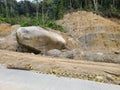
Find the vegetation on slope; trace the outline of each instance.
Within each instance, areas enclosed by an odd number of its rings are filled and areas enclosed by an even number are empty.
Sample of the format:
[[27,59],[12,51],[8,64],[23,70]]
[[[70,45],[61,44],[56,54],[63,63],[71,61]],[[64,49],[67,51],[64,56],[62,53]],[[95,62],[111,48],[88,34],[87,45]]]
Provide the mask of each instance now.
[[0,22],[5,22],[13,24],[20,24],[22,26],[39,25],[44,27],[48,27],[65,32],[66,32],[61,26],[57,25],[54,21],[58,19],[62,18],[65,13],[72,12],[78,10],[83,10],[92,11],[96,13],[100,14],[104,16],[115,17],[120,17],[120,0],[42,0],[34,0],[31,2],[28,0],[23,0],[19,2],[16,1],[18,0],[0,0]]

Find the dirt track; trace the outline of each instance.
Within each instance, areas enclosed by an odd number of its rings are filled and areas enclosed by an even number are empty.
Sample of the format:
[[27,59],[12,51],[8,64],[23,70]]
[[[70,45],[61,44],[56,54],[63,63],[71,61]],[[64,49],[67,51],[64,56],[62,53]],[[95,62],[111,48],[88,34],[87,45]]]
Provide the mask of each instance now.
[[83,60],[77,61],[79,60],[60,59],[56,58],[51,58],[43,56],[31,54],[23,53],[14,52],[2,50],[0,50],[0,64],[7,66],[8,65],[12,65],[19,68],[24,66],[29,65],[34,69],[32,70],[40,73],[55,74],[58,76],[64,76],[77,78],[84,79],[93,80],[95,81],[109,83],[120,84],[120,64],[105,63],[95,62],[81,61]]

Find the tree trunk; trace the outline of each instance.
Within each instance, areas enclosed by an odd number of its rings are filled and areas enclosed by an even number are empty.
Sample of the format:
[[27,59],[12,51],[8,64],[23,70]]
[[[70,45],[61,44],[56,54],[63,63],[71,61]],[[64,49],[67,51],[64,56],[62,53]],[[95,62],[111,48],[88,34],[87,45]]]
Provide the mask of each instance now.
[[45,20],[44,13],[44,0],[42,3],[42,22],[44,26],[44,20],[45,22],[44,18]]
[[5,7],[6,13],[6,18],[10,17],[8,15],[8,11],[7,0],[4,0]]
[[36,0],[36,17],[38,18],[39,7],[39,3],[38,0]]
[[72,7],[72,1],[70,0],[70,10]]
[[113,6],[115,6],[115,0],[113,0]]
[[95,11],[97,12],[98,11],[98,7],[97,3],[98,5],[98,0],[93,0],[94,6]]
[[14,14],[13,4],[13,0],[11,0],[10,3],[10,11],[12,17]]

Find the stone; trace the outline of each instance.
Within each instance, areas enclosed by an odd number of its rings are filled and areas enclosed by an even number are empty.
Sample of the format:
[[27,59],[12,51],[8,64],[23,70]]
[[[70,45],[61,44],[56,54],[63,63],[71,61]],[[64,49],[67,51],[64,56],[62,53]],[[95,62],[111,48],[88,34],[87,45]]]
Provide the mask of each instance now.
[[59,57],[64,58],[74,59],[76,55],[76,54],[80,53],[80,51],[76,49],[72,49],[74,50],[62,52],[59,56]]
[[52,49],[52,50],[47,51],[46,55],[55,57],[59,57],[59,56],[62,52],[60,50],[56,49]]
[[120,51],[114,51],[114,54],[120,54]]
[[114,63],[120,63],[120,54],[115,54],[112,52],[101,52],[93,51],[95,52],[89,51],[85,51],[87,52],[83,52],[85,53],[80,55],[81,57],[81,59],[90,61],[101,62]]
[[111,76],[113,75],[107,74],[106,78],[108,79],[106,80],[113,81],[114,81],[114,78]]
[[17,48],[19,45],[16,39],[16,35],[13,33],[9,35],[4,37],[0,38],[0,49],[10,50],[15,51],[17,50]]
[[101,76],[96,76],[96,79],[102,81],[105,79]]
[[16,51],[18,46],[19,46],[19,45],[16,39],[16,28],[17,30],[20,26],[21,25],[16,25],[4,24],[0,24],[0,49],[2,49]]
[[65,48],[66,42],[62,36],[62,35],[56,33],[51,31],[47,31],[46,29],[39,27],[33,26],[29,26],[31,27],[21,27],[18,29],[17,30],[16,34],[18,43],[22,46],[26,48],[30,51],[32,51],[36,53],[45,53],[50,50],[53,49],[60,49],[58,50]]

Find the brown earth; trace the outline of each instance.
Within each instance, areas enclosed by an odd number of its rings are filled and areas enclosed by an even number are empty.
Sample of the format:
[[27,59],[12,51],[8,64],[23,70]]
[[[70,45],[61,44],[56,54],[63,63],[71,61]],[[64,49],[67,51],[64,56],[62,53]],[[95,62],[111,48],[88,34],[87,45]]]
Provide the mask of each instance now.
[[95,62],[83,61],[74,60],[64,59],[52,58],[39,55],[37,55],[25,53],[11,52],[13,51],[0,50],[0,64],[4,65],[10,67],[8,68],[22,69],[26,68],[28,71],[28,69],[39,73],[54,74],[58,76],[62,76],[69,77],[77,78],[91,80],[101,82],[117,84],[120,84],[120,64],[104,63],[97,62],[96,64]]
[[[76,12],[69,13],[65,15],[64,15],[63,19],[56,21],[58,25],[59,24],[61,25],[66,29],[67,29],[69,34],[74,38],[78,40],[82,48],[84,47],[92,50],[96,49],[101,50],[119,50],[120,48],[120,23],[118,21],[120,20],[112,19],[105,18],[92,12],[82,11],[78,11]],[[87,40],[84,40],[85,39]]]
[[[99,15],[94,14],[93,12],[79,11],[77,12],[75,12],[64,15],[63,19],[57,21],[57,23],[62,25],[63,26],[68,30],[72,32],[73,30],[73,33],[76,37],[85,33],[83,32],[86,28],[90,28],[87,32],[88,33],[92,33],[97,32],[92,29],[92,28],[89,27],[93,27],[97,26],[101,27],[105,29],[106,30],[102,32],[115,33],[120,33],[120,24],[119,24],[116,22],[114,22],[109,19],[102,17]],[[70,34],[72,34],[71,32]]]
[[112,21],[117,23],[120,24],[120,18],[107,18],[110,19]]
[[0,23],[0,36],[4,36],[15,30],[21,26],[19,25],[11,25],[6,23],[2,23],[1,25]]

